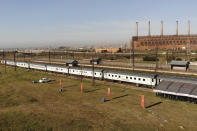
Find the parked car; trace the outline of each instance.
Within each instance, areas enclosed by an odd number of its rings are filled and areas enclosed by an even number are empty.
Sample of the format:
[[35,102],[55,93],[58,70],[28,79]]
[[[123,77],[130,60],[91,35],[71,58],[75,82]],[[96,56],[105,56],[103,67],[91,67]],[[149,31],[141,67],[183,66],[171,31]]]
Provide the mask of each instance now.
[[51,79],[49,78],[41,78],[39,81],[39,83],[46,83],[51,81]]

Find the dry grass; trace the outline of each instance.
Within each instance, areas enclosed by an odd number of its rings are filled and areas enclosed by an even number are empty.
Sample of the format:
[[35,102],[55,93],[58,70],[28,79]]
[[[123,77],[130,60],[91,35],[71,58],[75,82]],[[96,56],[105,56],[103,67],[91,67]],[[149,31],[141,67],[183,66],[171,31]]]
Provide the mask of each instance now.
[[[80,78],[74,77],[70,77],[61,75],[49,74],[45,72],[30,71],[18,68],[16,72],[10,67],[7,68],[7,74],[5,74],[3,66],[1,66],[0,71],[2,75],[0,78],[0,128],[6,130],[50,130],[126,130],[179,130],[183,129],[190,130],[195,130],[197,127],[197,105],[190,103],[170,100],[157,97],[151,92],[144,89],[141,90],[134,88],[130,85],[123,85],[100,81],[96,81],[95,87],[92,87],[91,80],[85,79],[84,82],[84,93],[80,93]],[[163,102],[162,103],[147,109],[142,109],[140,106],[140,96],[144,93],[146,106],[159,102]],[[40,84],[32,84],[31,81],[38,80],[43,77],[49,77],[56,81],[50,83]],[[102,98],[107,96],[107,88],[111,87],[111,94],[110,101],[103,103]],[[63,93],[58,92],[60,78],[63,82]]]

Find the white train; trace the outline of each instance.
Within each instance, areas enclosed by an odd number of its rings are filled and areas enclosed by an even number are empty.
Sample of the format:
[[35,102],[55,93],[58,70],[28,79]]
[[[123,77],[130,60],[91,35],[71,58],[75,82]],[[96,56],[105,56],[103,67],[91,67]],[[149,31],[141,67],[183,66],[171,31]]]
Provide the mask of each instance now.
[[0,62],[4,65],[6,61],[6,65],[15,66],[25,68],[51,72],[67,74],[79,76],[89,77],[93,77],[96,79],[104,80],[117,81],[131,83],[138,85],[138,86],[143,85],[149,87],[154,87],[157,85],[157,81],[156,79],[157,75],[153,74],[138,73],[127,71],[122,71],[103,69],[94,68],[94,72],[92,68],[83,67],[71,67],[55,65],[45,64],[36,63],[28,62],[22,62],[16,61],[16,62],[8,60],[3,60]]

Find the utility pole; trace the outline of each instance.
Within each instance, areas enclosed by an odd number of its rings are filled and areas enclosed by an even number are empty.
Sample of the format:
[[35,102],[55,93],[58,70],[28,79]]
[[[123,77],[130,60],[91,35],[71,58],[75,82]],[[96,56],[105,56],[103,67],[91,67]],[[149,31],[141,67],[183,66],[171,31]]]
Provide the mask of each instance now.
[[134,45],[134,41],[132,41],[132,50],[133,56],[132,54],[133,60],[132,58],[133,62],[133,71],[134,73],[135,63],[135,56],[134,58],[135,52]]
[[51,56],[50,49],[48,53],[48,59],[50,65],[51,63],[51,59],[50,54]]
[[3,49],[3,59],[5,63],[4,62],[5,72],[6,74],[6,60],[5,55],[5,51]]
[[24,60],[25,62],[25,53],[23,53]]
[[155,73],[157,72],[158,66],[158,60],[159,62],[158,55],[158,42],[156,42],[155,54],[156,60]]
[[130,65],[131,67],[131,63],[132,51],[132,40],[130,40]]
[[94,62],[92,62],[92,85],[94,86],[95,85],[94,74]]
[[16,51],[14,51],[14,60],[15,72],[16,70]]

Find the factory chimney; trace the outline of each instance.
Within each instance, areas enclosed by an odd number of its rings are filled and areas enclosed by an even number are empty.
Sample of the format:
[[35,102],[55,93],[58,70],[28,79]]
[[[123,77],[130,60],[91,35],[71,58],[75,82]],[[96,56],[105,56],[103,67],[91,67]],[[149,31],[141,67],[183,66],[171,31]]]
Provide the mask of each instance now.
[[148,23],[148,36],[151,36],[150,27],[150,20]]
[[176,21],[176,34],[178,37],[178,21]]
[[163,36],[163,21],[161,21],[161,36]]
[[138,38],[138,22],[136,22],[136,35]]
[[190,21],[188,21],[188,35],[190,35]]

